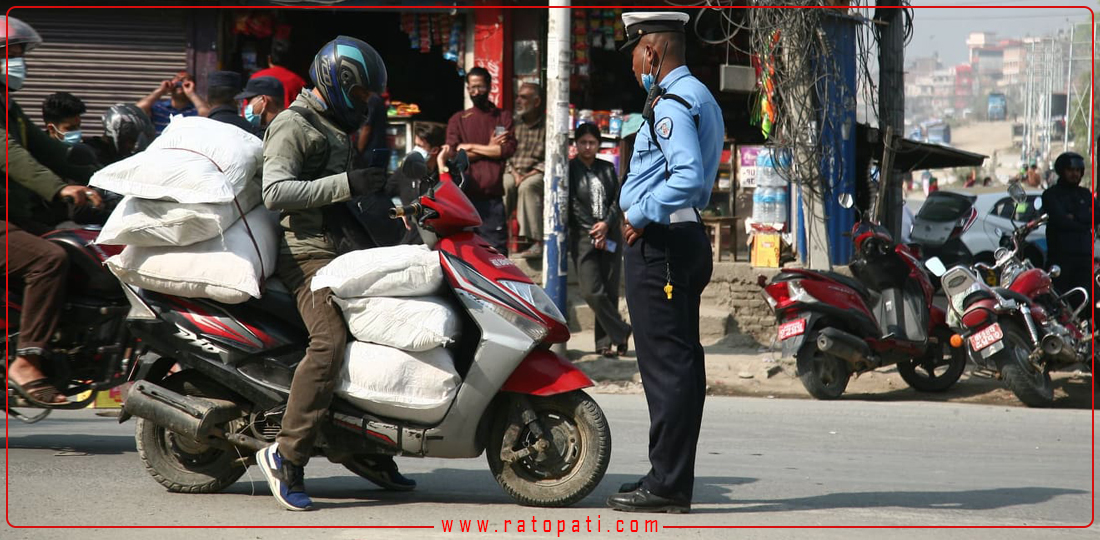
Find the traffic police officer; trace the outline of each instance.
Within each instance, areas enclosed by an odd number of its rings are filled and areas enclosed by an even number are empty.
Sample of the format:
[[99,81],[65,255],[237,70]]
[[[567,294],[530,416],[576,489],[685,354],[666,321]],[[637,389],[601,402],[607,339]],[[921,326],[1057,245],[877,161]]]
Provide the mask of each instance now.
[[632,53],[632,70],[648,95],[643,115],[647,120],[637,135],[628,175],[621,189],[620,204],[624,214],[626,297],[634,330],[638,362],[651,418],[649,453],[651,469],[639,482],[625,484],[607,502],[614,509],[626,511],[688,513],[693,492],[695,458],[705,395],[704,352],[699,340],[700,296],[712,276],[712,252],[698,210],[707,206],[720,159],[724,133],[721,110],[709,90],[686,68],[684,24],[690,16],[677,12],[634,12],[623,14],[628,40],[622,51]]

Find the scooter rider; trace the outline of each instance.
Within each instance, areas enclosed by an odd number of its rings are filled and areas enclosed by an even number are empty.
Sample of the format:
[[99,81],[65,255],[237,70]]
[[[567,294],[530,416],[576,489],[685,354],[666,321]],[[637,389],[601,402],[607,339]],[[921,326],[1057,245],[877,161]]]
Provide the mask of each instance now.
[[1091,290],[1093,233],[1092,224],[1093,198],[1089,190],[1080,186],[1085,166],[1084,158],[1079,154],[1066,151],[1055,160],[1054,168],[1058,177],[1057,183],[1042,194],[1042,209],[1049,217],[1046,234],[1050,264],[1060,266],[1061,274],[1054,279],[1055,289],[1063,294],[1076,287],[1083,287],[1086,291]]
[[[280,505],[290,510],[307,510],[313,506],[304,486],[304,469],[330,404],[343,361],[348,331],[339,308],[332,302],[329,289],[310,292],[312,277],[339,254],[357,247],[356,228],[360,227],[343,203],[355,196],[373,194],[384,188],[385,176],[381,169],[350,169],[353,156],[348,134],[360,126],[370,95],[383,91],[388,74],[381,56],[369,45],[352,37],[340,36],[323,46],[314,59],[309,72],[315,88],[302,91],[294,102],[270,123],[264,141],[263,198],[266,207],[280,212],[285,235],[280,243],[276,274],[295,295],[297,305],[310,337],[306,354],[295,370],[280,432],[274,444],[256,453],[258,463]],[[402,476],[390,456],[377,456],[371,481],[387,489],[408,490],[415,488],[415,482]]]

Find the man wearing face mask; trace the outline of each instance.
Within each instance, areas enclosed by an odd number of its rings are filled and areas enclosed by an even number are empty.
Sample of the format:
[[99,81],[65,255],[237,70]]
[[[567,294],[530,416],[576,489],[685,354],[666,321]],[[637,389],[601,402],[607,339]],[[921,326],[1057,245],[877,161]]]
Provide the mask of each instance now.
[[284,108],[284,89],[282,83],[274,77],[257,77],[249,80],[242,92],[234,97],[235,99],[246,103],[244,110],[243,117],[250,125],[253,133],[262,138],[267,128],[274,119]]
[[33,28],[17,19],[0,15],[0,92],[6,96],[6,121],[3,130],[7,158],[2,171],[8,182],[0,191],[1,215],[6,213],[9,221],[0,221],[0,243],[7,247],[0,259],[0,269],[12,284],[22,283],[24,303],[20,319],[20,332],[13,345],[14,354],[6,373],[6,384],[38,406],[67,405],[66,397],[48,381],[44,360],[58,320],[61,315],[69,261],[65,251],[56,244],[39,237],[54,225],[50,204],[69,199],[77,207],[102,204],[99,194],[85,186],[66,183],[57,173],[71,168],[68,162],[71,147],[52,138],[32,123],[11,95],[23,87],[27,74],[23,56],[43,42]]
[[230,71],[216,71],[211,73],[208,80],[207,103],[210,108],[207,117],[213,120],[233,125],[249,133],[254,133],[253,126],[241,116],[238,103],[235,97],[241,90],[241,77],[238,73]]
[[449,119],[446,132],[446,145],[452,149],[450,157],[459,150],[465,150],[471,163],[463,189],[479,213],[483,223],[478,232],[500,253],[507,254],[507,236],[503,180],[504,164],[515,152],[517,143],[513,135],[513,122],[511,113],[498,108],[490,101],[491,75],[484,68],[474,67],[466,75],[467,88],[473,107],[455,114]]
[[69,197],[77,208],[82,207],[90,200],[96,208],[102,204],[101,196],[94,190],[86,187],[88,180],[98,168],[93,158],[88,159],[73,153],[73,146],[60,142],[36,126],[21,108],[12,94],[22,88],[27,76],[24,55],[39,45],[43,41],[31,26],[13,17],[0,17],[0,34],[7,24],[7,36],[0,35],[0,61],[3,65],[3,71],[0,75],[0,88],[8,97],[6,104],[7,125],[4,135],[8,148],[7,172],[9,176],[8,195],[9,221],[31,234],[40,236],[67,218],[64,199]]
[[82,116],[86,111],[86,106],[80,99],[66,92],[59,92],[47,96],[42,105],[42,118],[46,125],[46,132],[55,139],[70,145],[82,142]]
[[[1046,229],[1050,264],[1061,267],[1061,273],[1054,281],[1055,289],[1063,294],[1076,287],[1083,287],[1087,291],[1091,290],[1093,234],[1092,217],[1094,200],[1090,191],[1080,185],[1086,164],[1082,155],[1072,152],[1066,152],[1057,157],[1053,166],[1059,179],[1056,184],[1044,191],[1042,195],[1042,212],[1048,213],[1049,219]],[[1079,301],[1079,295],[1073,302]]]
[[619,200],[624,219],[626,298],[633,328],[638,364],[650,412],[649,455],[651,470],[639,481],[625,484],[607,500],[610,507],[620,511],[689,513],[694,483],[694,468],[706,389],[704,352],[699,340],[700,298],[712,275],[712,252],[698,210],[707,206],[718,166],[723,142],[722,112],[709,90],[686,68],[684,24],[690,16],[676,12],[633,12],[622,14],[628,40],[622,51],[632,53],[632,68],[640,85],[649,93],[643,111],[645,123],[637,134],[629,172],[622,185]]

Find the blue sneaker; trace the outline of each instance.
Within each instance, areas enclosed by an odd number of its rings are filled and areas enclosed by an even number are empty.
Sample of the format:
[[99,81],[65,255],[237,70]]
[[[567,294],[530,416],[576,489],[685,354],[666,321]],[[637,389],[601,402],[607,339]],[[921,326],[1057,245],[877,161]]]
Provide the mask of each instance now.
[[277,444],[273,444],[257,452],[256,459],[261,471],[267,479],[272,493],[281,505],[290,511],[302,511],[312,509],[312,501],[306,493],[304,485],[304,467],[294,464],[279,454]]

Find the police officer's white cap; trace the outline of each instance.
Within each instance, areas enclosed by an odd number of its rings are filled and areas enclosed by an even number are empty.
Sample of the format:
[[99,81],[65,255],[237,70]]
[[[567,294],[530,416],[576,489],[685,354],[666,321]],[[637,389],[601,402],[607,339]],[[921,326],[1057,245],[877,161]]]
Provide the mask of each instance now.
[[690,16],[684,12],[666,11],[654,11],[652,12],[624,12],[622,17],[626,32],[627,41],[619,51],[626,52],[631,50],[642,37],[647,34],[669,32],[684,33],[684,25],[690,20]]

